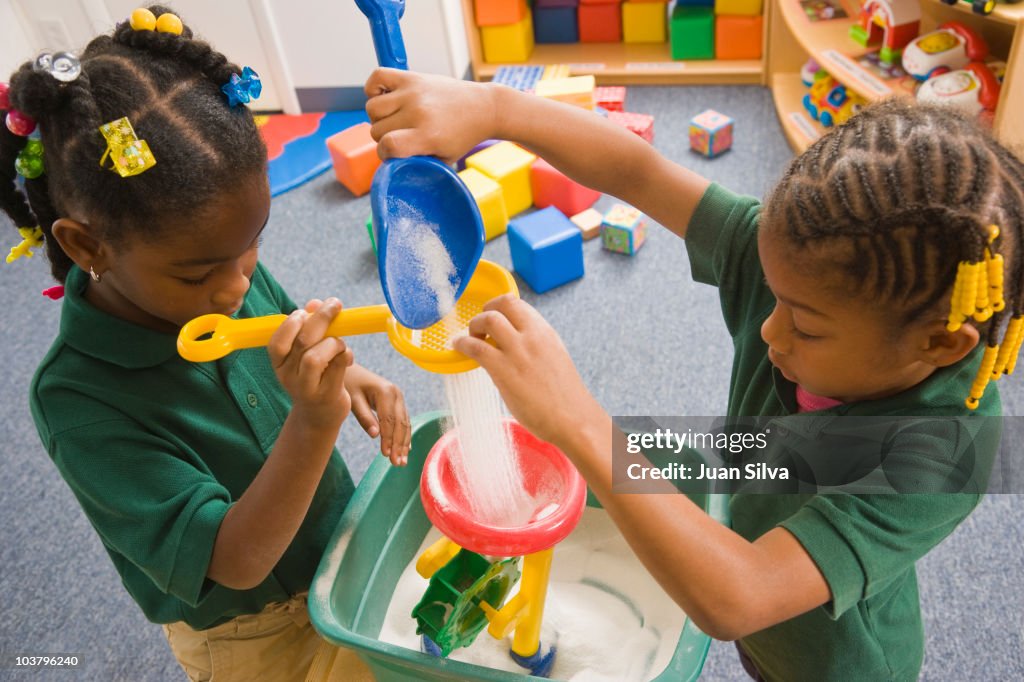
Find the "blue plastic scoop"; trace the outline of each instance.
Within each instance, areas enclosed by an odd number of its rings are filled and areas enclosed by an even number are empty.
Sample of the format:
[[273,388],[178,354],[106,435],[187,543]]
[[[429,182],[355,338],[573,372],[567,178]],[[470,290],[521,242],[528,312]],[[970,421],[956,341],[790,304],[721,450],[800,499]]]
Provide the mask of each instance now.
[[[450,167],[434,157],[415,156],[406,158],[386,160],[376,172],[371,188],[371,208],[378,253],[378,268],[385,299],[396,320],[409,329],[422,329],[437,323],[452,309],[465,288],[482,254],[485,239],[483,226],[478,207],[469,190]],[[405,8],[405,0],[356,0],[356,4],[369,21],[379,66],[407,70],[408,64],[399,22]]]

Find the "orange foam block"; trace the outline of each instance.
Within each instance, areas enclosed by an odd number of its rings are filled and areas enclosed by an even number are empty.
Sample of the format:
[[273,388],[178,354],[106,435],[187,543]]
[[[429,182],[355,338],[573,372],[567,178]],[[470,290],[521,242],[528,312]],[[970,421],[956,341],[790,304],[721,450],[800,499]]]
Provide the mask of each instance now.
[[489,26],[514,24],[522,20],[527,12],[527,0],[474,0],[474,13],[477,26]]
[[715,58],[720,59],[731,60],[746,59],[753,60],[762,58],[762,44],[763,16],[731,15],[720,14],[715,17]]
[[364,122],[328,137],[326,142],[337,179],[356,196],[361,196],[369,192],[374,174],[381,162],[377,154],[376,143],[372,138],[370,132],[371,127],[369,123]]

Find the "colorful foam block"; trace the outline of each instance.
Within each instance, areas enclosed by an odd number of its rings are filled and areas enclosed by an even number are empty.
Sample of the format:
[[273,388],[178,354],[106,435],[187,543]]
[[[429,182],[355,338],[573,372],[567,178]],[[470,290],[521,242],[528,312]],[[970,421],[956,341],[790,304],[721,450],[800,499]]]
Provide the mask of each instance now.
[[569,218],[580,230],[584,240],[589,240],[599,236],[603,219],[602,214],[597,210],[593,208],[589,208]]
[[690,6],[715,7],[715,0],[676,0],[676,6]]
[[485,62],[498,62],[513,63],[526,61],[532,52],[534,44],[534,38],[531,12],[528,9],[523,19],[518,22],[510,24],[480,27],[480,34]]
[[568,64],[550,64],[544,66],[543,73],[540,80],[548,80],[560,78],[566,78],[571,76],[571,66]]
[[676,5],[672,12],[670,24],[671,57],[676,60],[690,60],[713,59],[715,54],[714,43],[714,8]]
[[595,88],[594,93],[595,106],[600,107],[607,111],[624,111],[624,107],[626,96],[626,88],[623,86],[600,86]]
[[604,216],[601,227],[602,246],[608,250],[629,255],[634,255],[644,243],[646,235],[646,218],[642,212],[635,208],[621,204],[615,204],[608,213]]
[[714,0],[715,13],[719,15],[734,15],[757,16],[762,15],[763,9],[763,0]]
[[534,91],[536,95],[578,106],[590,110],[594,108],[594,91],[596,84],[595,76],[591,75],[563,78],[543,79],[537,83]]
[[593,205],[600,198],[601,193],[586,187],[572,180],[542,159],[538,158],[531,166],[531,185],[534,206],[541,209],[553,205],[566,215],[574,215]]
[[762,53],[763,16],[748,16],[718,15],[715,22],[715,48],[716,58],[725,60],[732,59],[761,59]]
[[362,196],[370,190],[374,174],[381,162],[377,154],[376,143],[370,135],[371,124],[363,122],[331,136],[325,140],[337,179],[356,196]]
[[537,293],[541,293],[584,276],[584,269],[581,231],[555,207],[548,207],[509,222],[508,235],[513,268],[529,285]]
[[664,42],[666,38],[666,2],[636,2],[628,0],[622,4],[622,26],[623,42],[630,43],[652,43]]
[[538,44],[575,43],[578,39],[577,11],[575,6],[546,7],[537,5],[534,9],[534,40]]
[[622,16],[620,7],[616,4],[581,4],[578,9],[579,42],[617,42],[621,40],[622,34]]
[[467,168],[458,174],[472,194],[479,208],[484,227],[486,241],[507,232],[508,215],[501,186],[494,180],[473,168]]
[[471,156],[500,142],[500,140],[490,139],[482,142],[478,143],[460,159],[456,162],[456,168],[460,171],[466,169],[466,159]]
[[474,14],[477,26],[507,25],[516,23],[522,20],[527,12],[527,0],[474,0]]
[[546,67],[538,65],[532,65],[528,66],[502,66],[498,67],[492,79],[492,82],[502,84],[521,91],[532,91],[537,83],[542,77]]
[[608,114],[608,120],[619,124],[638,135],[650,143],[653,143],[654,131],[654,118],[649,115],[631,112],[610,111]]
[[709,109],[691,119],[689,129],[690,145],[692,150],[710,158],[717,156],[730,148],[732,143],[734,122],[732,118],[718,112]]
[[510,142],[503,141],[467,158],[466,162],[467,168],[474,168],[480,172],[498,182],[501,187],[507,212],[510,217],[522,212],[532,205],[532,194],[530,180],[530,166],[537,157],[533,154]]

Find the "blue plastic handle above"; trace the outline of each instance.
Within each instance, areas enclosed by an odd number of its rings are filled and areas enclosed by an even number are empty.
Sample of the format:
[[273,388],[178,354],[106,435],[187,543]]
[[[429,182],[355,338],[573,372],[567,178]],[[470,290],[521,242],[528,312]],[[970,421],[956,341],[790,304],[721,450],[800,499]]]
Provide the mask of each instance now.
[[408,63],[403,39],[400,29],[399,21],[404,13],[406,0],[355,0],[356,5],[369,21],[378,63],[380,66],[404,70],[408,70]]

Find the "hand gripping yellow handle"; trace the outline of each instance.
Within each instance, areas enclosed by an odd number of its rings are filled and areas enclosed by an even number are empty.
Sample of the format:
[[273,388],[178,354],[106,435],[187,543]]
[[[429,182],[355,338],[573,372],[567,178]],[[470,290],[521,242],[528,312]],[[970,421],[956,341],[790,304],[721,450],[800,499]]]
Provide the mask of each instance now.
[[[283,314],[244,319],[235,319],[219,314],[207,314],[191,320],[182,328],[177,341],[178,352],[183,358],[192,362],[207,362],[222,358],[236,350],[266,346],[276,329],[288,318]],[[390,312],[385,304],[343,309],[327,328],[325,336],[351,336],[386,331]]]

